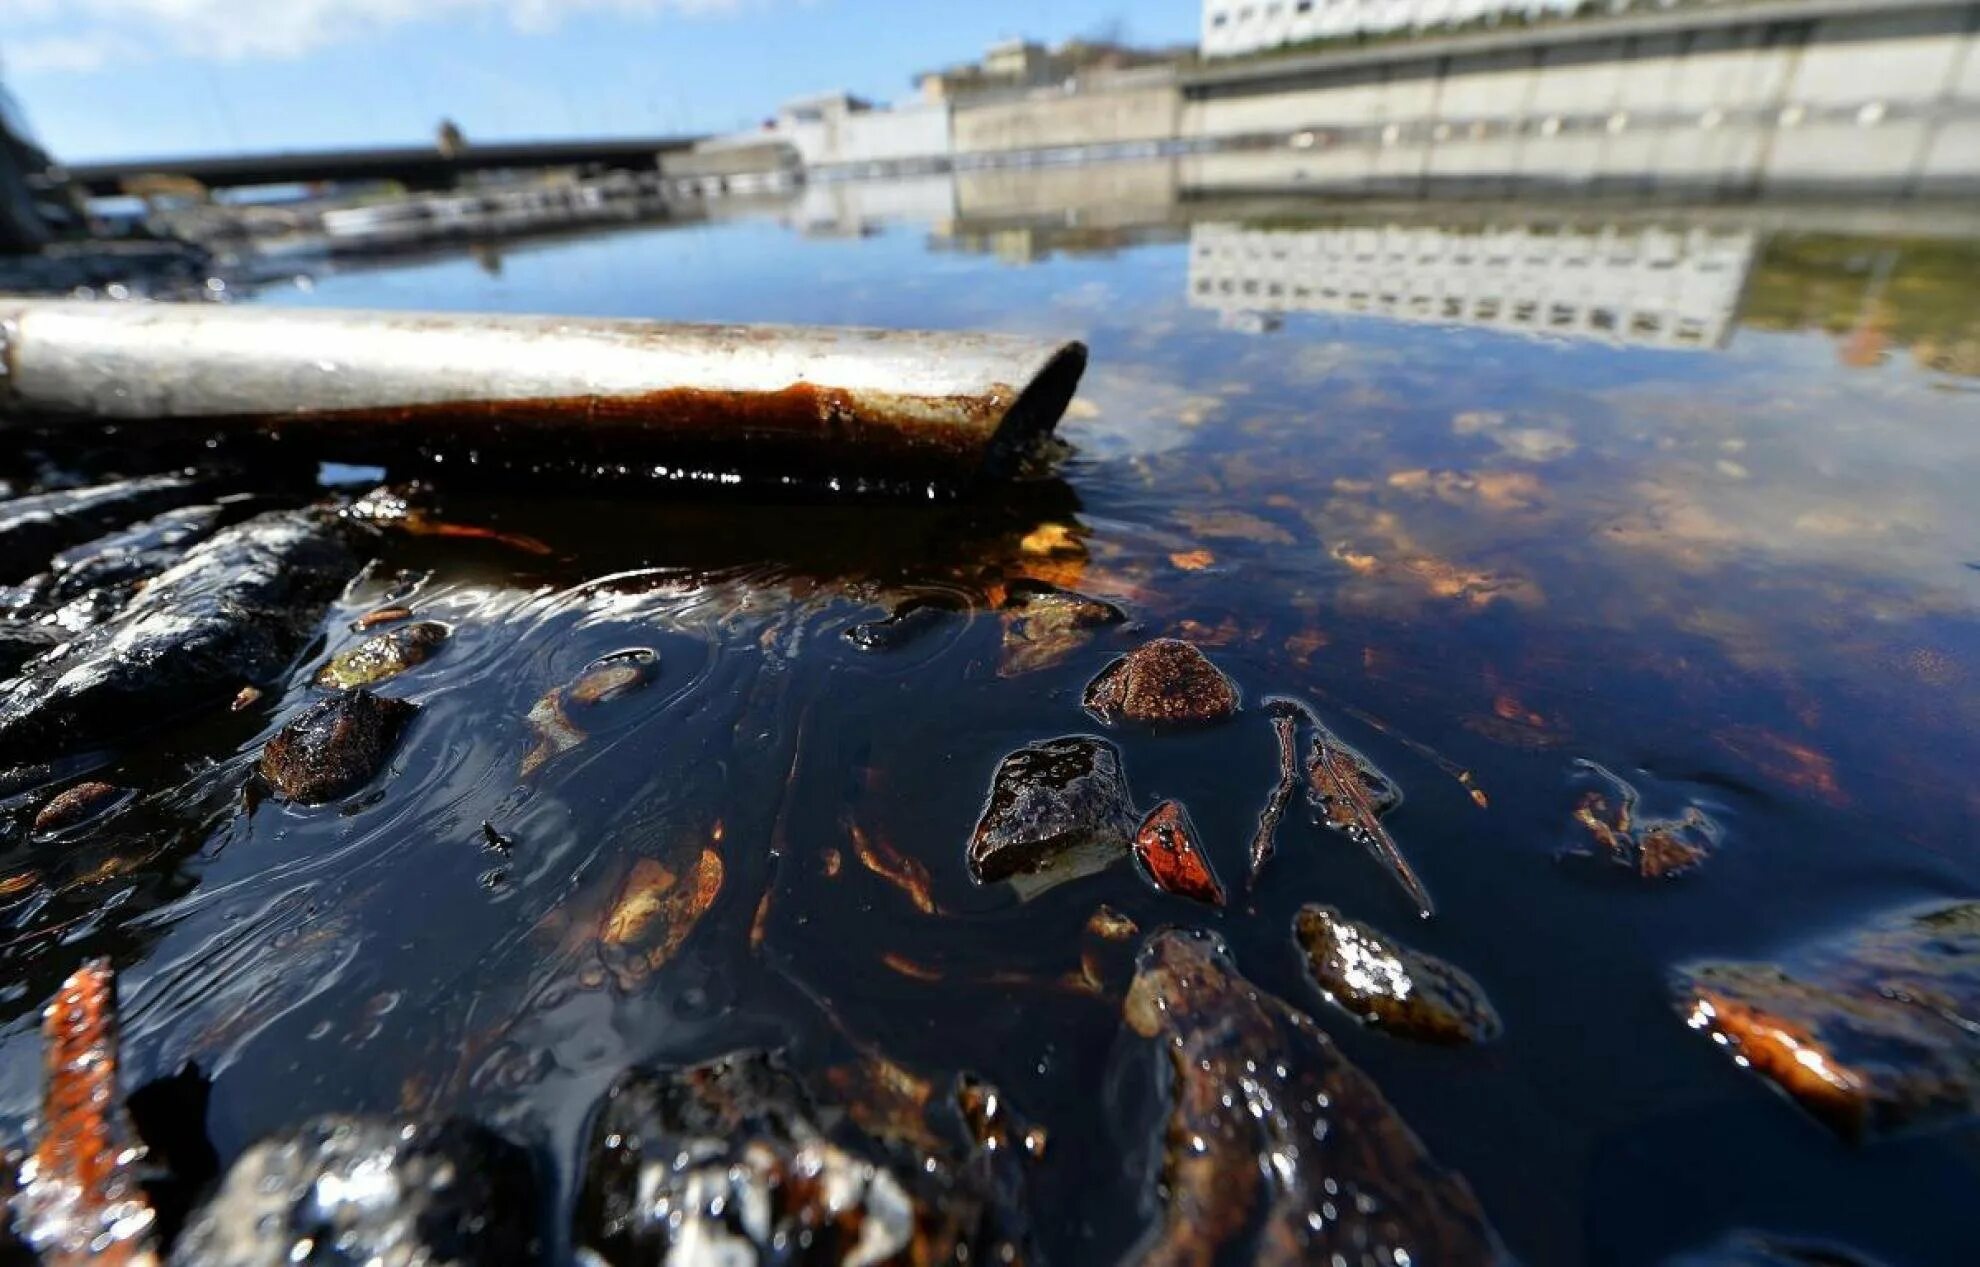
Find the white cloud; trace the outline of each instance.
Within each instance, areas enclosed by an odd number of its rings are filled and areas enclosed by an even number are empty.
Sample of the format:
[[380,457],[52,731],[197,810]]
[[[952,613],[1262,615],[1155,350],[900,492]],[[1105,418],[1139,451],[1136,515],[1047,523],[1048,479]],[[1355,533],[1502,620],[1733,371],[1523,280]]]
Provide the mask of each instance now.
[[627,16],[722,14],[742,9],[750,0],[0,0],[0,64],[10,71],[49,73],[90,71],[148,60],[157,55],[189,56],[217,61],[277,60],[295,58],[325,46],[359,39],[396,27],[454,17],[484,17],[505,21],[521,32],[543,32],[578,12],[603,12]]

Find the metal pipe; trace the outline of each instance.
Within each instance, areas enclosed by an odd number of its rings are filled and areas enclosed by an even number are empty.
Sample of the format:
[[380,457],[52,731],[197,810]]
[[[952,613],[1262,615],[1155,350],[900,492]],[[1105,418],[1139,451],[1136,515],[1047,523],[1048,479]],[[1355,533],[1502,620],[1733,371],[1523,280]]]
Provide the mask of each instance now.
[[202,432],[237,429],[308,443],[328,456],[363,462],[395,450],[502,465],[539,460],[669,476],[769,475],[791,485],[924,480],[946,484],[1007,473],[1055,426],[1074,393],[1087,356],[1082,343],[990,334],[687,324],[536,316],[304,310],[258,306],[0,299],[0,418],[116,422],[190,424]]

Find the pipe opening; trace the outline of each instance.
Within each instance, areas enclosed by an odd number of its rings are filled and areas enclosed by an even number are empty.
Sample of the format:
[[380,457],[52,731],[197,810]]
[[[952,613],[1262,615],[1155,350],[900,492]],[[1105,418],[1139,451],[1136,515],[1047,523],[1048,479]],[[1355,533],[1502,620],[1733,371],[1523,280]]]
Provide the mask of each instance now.
[[1051,433],[1073,398],[1087,363],[1087,347],[1079,341],[1069,341],[1057,350],[1027,384],[1005,414],[988,445],[981,474],[997,479],[1012,474],[1043,437]]

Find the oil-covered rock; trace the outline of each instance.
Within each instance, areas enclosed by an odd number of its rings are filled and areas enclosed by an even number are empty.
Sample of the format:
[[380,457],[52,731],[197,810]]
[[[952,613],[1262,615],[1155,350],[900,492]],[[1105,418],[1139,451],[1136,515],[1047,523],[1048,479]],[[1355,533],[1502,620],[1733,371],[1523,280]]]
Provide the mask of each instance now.
[[189,475],[167,474],[112,481],[108,483],[25,496],[0,503],[0,581],[15,581],[31,573],[57,552],[144,517],[195,500],[203,486]]
[[347,796],[369,783],[383,767],[419,706],[357,688],[317,699],[298,714],[265,744],[257,769],[271,791],[283,799],[306,805],[321,804]]
[[1092,736],[1074,735],[1029,744],[1002,759],[993,778],[989,799],[973,832],[966,854],[971,871],[978,882],[991,882],[1072,862],[1075,854],[1110,860],[1127,852],[1137,828],[1137,819],[1124,776],[1120,751],[1110,741]]
[[313,680],[320,686],[342,689],[370,686],[398,675],[430,658],[448,638],[449,630],[445,625],[431,621],[419,621],[393,627],[371,636],[336,655],[316,672]]
[[1423,1042],[1453,1046],[1487,1041],[1500,1034],[1501,1024],[1484,991],[1468,974],[1439,958],[1411,949],[1366,924],[1348,919],[1330,905],[1308,904],[1295,917],[1294,934],[1311,977],[1331,1002],[1372,1027]]
[[1240,976],[1223,942],[1209,934],[1170,930],[1154,934],[1143,946],[1123,1010],[1130,1031],[1149,1042],[1143,1053],[1166,1063],[1170,1075],[1159,1139],[1163,1157],[1158,1194],[1161,1217],[1144,1239],[1136,1262],[1176,1267],[1240,1261],[1277,1267],[1327,1262],[1382,1267],[1403,1263],[1457,1265],[1499,1262],[1504,1253],[1465,1179],[1440,1167],[1366,1074],[1348,1061],[1310,1019]]
[[1164,800],[1147,814],[1136,833],[1132,849],[1145,874],[1161,891],[1214,906],[1225,904],[1225,891],[1200,843],[1200,837],[1185,808],[1178,801]]
[[214,1196],[194,1213],[171,1254],[174,1267],[286,1267],[293,1264],[425,1263],[514,1267],[540,1261],[534,1182],[527,1153],[483,1128],[457,1119],[435,1123],[333,1114],[255,1143],[231,1166]]
[[1791,951],[1780,963],[1706,963],[1679,975],[1677,1002],[1691,1028],[1712,1034],[1722,1046],[1848,1139],[1863,1139],[1912,1127],[1970,1120],[1980,1111],[1980,903],[1971,902],[1881,919],[1854,933]]
[[670,1073],[633,1070],[615,1083],[593,1120],[577,1202],[573,1243],[613,1267],[657,1267],[661,1264],[924,1264],[993,1261],[987,1196],[944,1165],[891,1148],[843,1123],[836,1129],[774,1058],[749,1051]]
[[1235,684],[1191,643],[1164,637],[1149,642],[1108,665],[1088,686],[1084,699],[1086,709],[1101,720],[1110,723],[1121,720],[1154,725],[1206,724],[1227,719],[1238,711],[1239,695]]
[[194,708],[222,705],[245,684],[268,680],[290,663],[316,628],[328,603],[359,566],[345,533],[330,517],[309,510],[267,513],[216,534],[151,582],[118,614],[32,663],[0,690],[0,761],[42,757],[132,737],[133,731],[167,722]]

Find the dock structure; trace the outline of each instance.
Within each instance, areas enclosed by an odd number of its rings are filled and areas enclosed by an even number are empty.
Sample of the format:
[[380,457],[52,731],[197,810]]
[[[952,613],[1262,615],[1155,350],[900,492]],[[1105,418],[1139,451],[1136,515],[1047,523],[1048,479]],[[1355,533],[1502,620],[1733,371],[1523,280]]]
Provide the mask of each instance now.
[[696,138],[690,136],[463,144],[445,149],[436,145],[343,150],[145,158],[73,165],[66,168],[70,181],[94,197],[124,193],[132,182],[163,178],[190,181],[208,189],[297,184],[395,181],[413,190],[452,189],[464,175],[487,172],[570,169],[593,173],[616,171],[654,172],[663,155],[691,149]]

